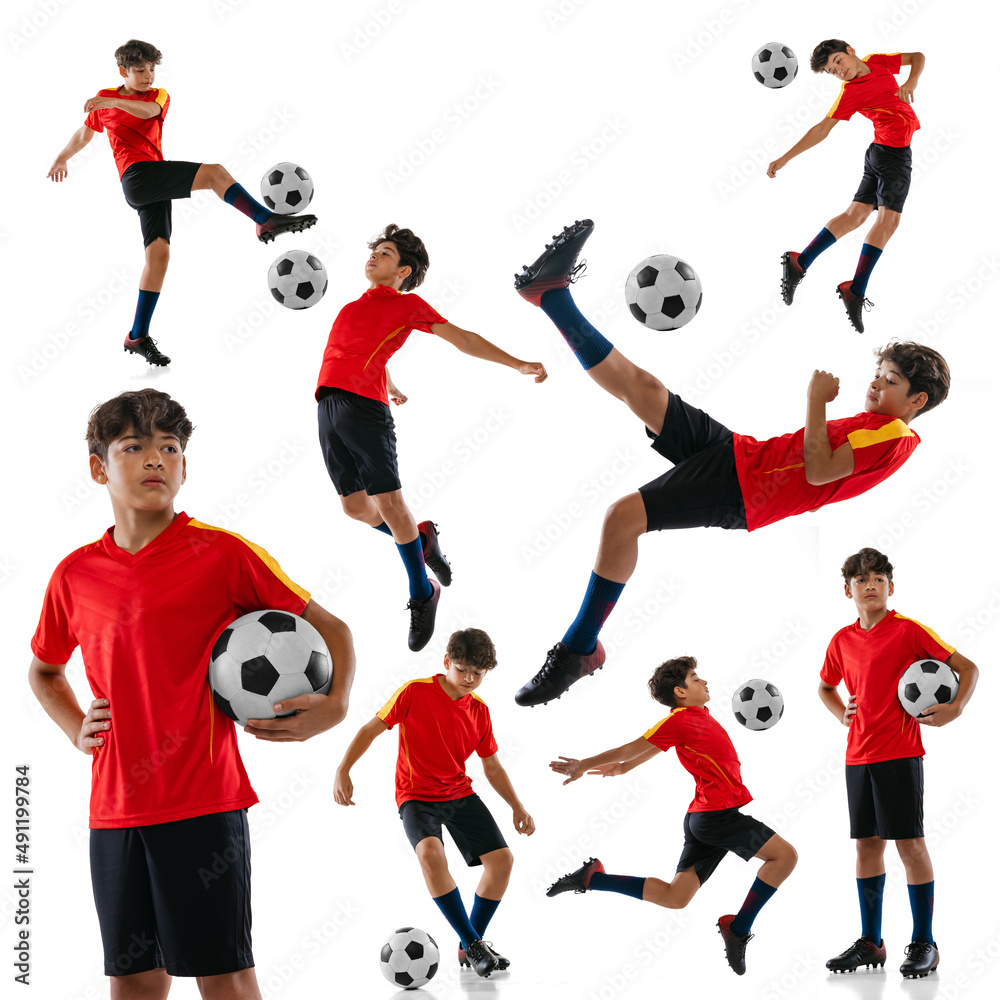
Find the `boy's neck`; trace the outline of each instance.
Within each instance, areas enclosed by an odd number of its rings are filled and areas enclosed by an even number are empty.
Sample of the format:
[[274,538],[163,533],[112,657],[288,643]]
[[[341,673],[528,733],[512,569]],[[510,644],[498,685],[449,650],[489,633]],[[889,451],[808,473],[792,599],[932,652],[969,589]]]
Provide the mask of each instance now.
[[443,690],[454,702],[465,696],[463,693],[448,682],[446,675],[440,674],[437,679],[440,686]]
[[168,509],[153,511],[144,511],[131,508],[121,511],[115,510],[115,524],[112,530],[112,536],[115,543],[122,550],[134,555],[151,542],[173,522],[177,516],[171,503]]
[[876,611],[866,611],[863,609],[859,609],[859,624],[863,631],[868,631],[871,629],[887,616],[889,611],[886,605]]

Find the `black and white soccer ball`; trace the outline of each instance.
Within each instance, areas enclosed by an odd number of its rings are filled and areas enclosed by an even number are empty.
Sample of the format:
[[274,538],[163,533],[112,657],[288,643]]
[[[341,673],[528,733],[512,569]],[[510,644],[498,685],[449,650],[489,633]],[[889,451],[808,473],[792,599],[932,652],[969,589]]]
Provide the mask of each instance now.
[[738,722],[748,729],[757,731],[769,729],[780,720],[784,709],[784,698],[775,685],[762,679],[751,679],[742,684],[732,697],[732,709]]
[[660,254],[646,258],[634,267],[627,278],[625,290],[626,301],[633,316],[647,327],[659,331],[673,330],[684,326],[697,314],[702,302],[702,284],[697,274],[687,262],[668,254]]
[[752,59],[752,71],[758,82],[770,89],[783,88],[793,81],[798,71],[798,60],[794,53],[788,46],[775,42],[770,42],[758,49]]
[[302,166],[289,162],[283,162],[275,165],[264,174],[261,181],[261,196],[266,206],[278,214],[289,215],[301,212],[309,205],[314,193],[314,186],[311,176]]
[[382,947],[380,957],[381,970],[385,978],[392,984],[405,989],[415,989],[423,986],[431,980],[437,972],[439,961],[439,949],[433,938],[426,932],[418,928],[404,927],[394,931]]
[[327,290],[328,278],[325,267],[320,259],[306,250],[292,250],[283,254],[272,263],[268,273],[268,284],[273,297],[282,305],[291,309],[302,309],[311,307],[320,301]]
[[209,681],[217,707],[242,727],[251,719],[275,718],[272,703],[310,693],[328,694],[332,680],[332,660],[320,633],[308,622],[296,615],[280,610],[264,610],[245,615],[237,619],[222,632],[213,646],[209,668]]
[[912,716],[918,717],[929,707],[936,704],[951,704],[957,695],[959,684],[957,674],[945,663],[931,658],[912,663],[901,675],[897,688],[898,697],[905,711]]

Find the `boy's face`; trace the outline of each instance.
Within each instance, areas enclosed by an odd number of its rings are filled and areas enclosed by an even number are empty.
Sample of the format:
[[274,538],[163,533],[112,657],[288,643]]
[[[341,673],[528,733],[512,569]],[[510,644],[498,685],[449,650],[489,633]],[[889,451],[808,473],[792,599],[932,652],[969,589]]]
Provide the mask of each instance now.
[[902,375],[897,364],[888,360],[883,360],[877,370],[866,395],[865,410],[869,412],[909,419],[927,402],[927,394],[922,392],[911,395],[909,379]]
[[186,461],[177,435],[157,430],[152,437],[139,436],[130,430],[110,443],[106,460],[97,455],[90,455],[91,475],[95,482],[107,486],[117,516],[119,511],[158,511],[170,508],[186,477]]
[[387,285],[398,290],[411,271],[410,266],[401,266],[399,255],[396,245],[390,241],[383,241],[371,253],[365,266],[365,276],[372,286],[381,285]]
[[459,690],[462,696],[472,693],[478,688],[489,671],[484,668],[472,667],[453,660],[445,653],[444,662],[446,679],[455,689]]
[[151,88],[155,78],[155,67],[153,63],[149,62],[141,65],[126,67],[119,67],[119,71],[124,80],[124,87],[130,91],[144,93]]
[[845,594],[853,600],[860,614],[877,614],[886,608],[889,597],[893,594],[894,586],[891,580],[884,574],[872,571],[865,574],[856,574],[849,582],[845,582]]
[[684,696],[677,698],[678,706],[703,707],[710,699],[709,689],[706,681],[699,677],[696,671],[692,668],[687,674],[685,680],[686,688],[675,688],[675,698],[678,692],[682,692]]
[[866,75],[870,70],[862,60],[858,58],[854,47],[848,46],[846,52],[836,52],[829,56],[826,63],[822,69],[823,72],[833,75],[845,82],[852,80],[861,75]]

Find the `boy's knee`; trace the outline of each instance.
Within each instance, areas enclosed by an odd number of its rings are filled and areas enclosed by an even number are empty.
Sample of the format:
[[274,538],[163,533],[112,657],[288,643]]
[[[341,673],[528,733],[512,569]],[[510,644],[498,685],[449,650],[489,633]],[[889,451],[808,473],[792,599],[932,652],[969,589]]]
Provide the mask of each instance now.
[[618,534],[640,535],[645,531],[645,509],[640,495],[636,493],[620,499],[611,504],[606,511],[604,522],[604,530]]
[[509,848],[505,848],[490,853],[489,859],[489,865],[492,871],[497,875],[508,876],[511,874],[513,866],[513,855]]
[[146,247],[146,257],[151,262],[159,264],[164,264],[169,260],[170,252],[170,245],[168,241],[162,237],[158,237]]
[[341,498],[342,509],[347,516],[356,519],[363,519],[368,511],[370,501],[366,494],[360,497],[354,496]]

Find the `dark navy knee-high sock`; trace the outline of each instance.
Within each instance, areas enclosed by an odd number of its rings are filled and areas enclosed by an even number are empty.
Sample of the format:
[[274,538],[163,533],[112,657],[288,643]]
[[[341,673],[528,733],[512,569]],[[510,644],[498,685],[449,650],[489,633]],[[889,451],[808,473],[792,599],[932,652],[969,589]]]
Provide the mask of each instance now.
[[485,937],[486,930],[501,901],[482,897],[477,893],[474,898],[474,902],[470,917],[470,921],[479,939]]
[[540,301],[541,308],[557,327],[585,370],[592,368],[606,357],[613,348],[612,344],[586,320],[575,304],[568,288],[563,289],[550,289],[543,294]]
[[608,891],[626,895],[641,900],[643,896],[643,889],[646,877],[639,877],[608,874],[600,872],[596,872],[591,876],[589,888],[598,891]]
[[625,584],[608,580],[592,572],[584,598],[577,616],[561,640],[571,651],[583,654],[591,653],[595,648],[598,634],[622,593]]
[[861,253],[854,278],[850,289],[855,295],[864,296],[873,269],[883,250],[866,243],[862,247]]
[[462,942],[466,943],[480,939],[464,907],[458,888],[457,887],[449,893],[432,898],[456,933]]
[[933,943],[932,922],[934,899],[934,880],[926,883],[907,886],[909,895],[913,923],[912,940]]
[[273,213],[250,196],[248,192],[238,183],[233,183],[225,192],[223,198],[225,202],[232,205],[255,222],[259,224],[267,221]]
[[421,540],[419,536],[411,542],[403,545],[396,543],[408,576],[410,599],[421,600],[431,597],[433,591],[427,576],[423,557]]
[[807,269],[818,255],[836,242],[836,238],[825,226],[809,245],[799,254],[798,262],[803,269]]
[[733,919],[731,926],[732,931],[740,936],[744,936],[749,933],[756,915],[775,892],[776,888],[764,882],[758,876],[754,882],[741,908]]
[[876,876],[861,878],[856,878],[862,922],[862,936],[868,938],[878,945],[882,939],[881,925],[882,921],[882,908],[884,887],[886,875],[883,873]]
[[152,314],[155,309],[160,293],[140,289],[134,320],[130,334],[130,339],[140,339],[147,336]]
[[388,535],[391,537],[392,535],[392,531],[384,521],[377,525],[373,526],[375,530],[379,531]]

